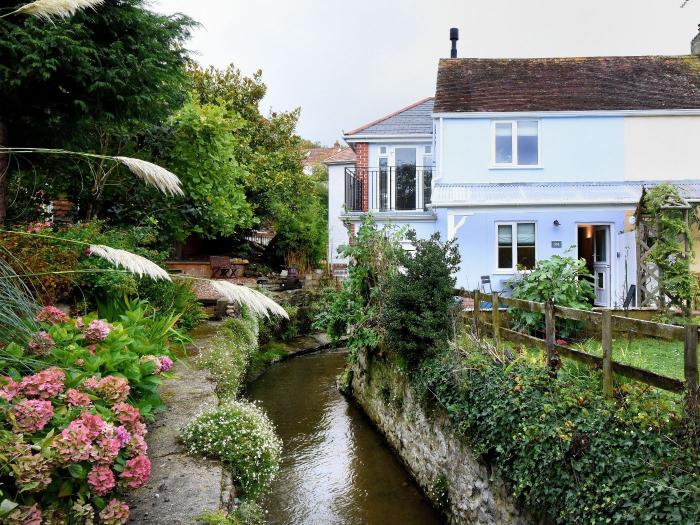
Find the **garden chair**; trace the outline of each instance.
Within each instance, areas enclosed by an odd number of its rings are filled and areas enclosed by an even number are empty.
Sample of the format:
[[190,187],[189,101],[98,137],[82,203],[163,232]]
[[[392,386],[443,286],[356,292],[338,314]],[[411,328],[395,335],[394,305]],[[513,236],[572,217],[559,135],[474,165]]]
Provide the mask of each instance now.
[[210,256],[210,264],[212,272],[212,279],[217,277],[222,278],[232,277],[235,269],[233,264],[228,256]]

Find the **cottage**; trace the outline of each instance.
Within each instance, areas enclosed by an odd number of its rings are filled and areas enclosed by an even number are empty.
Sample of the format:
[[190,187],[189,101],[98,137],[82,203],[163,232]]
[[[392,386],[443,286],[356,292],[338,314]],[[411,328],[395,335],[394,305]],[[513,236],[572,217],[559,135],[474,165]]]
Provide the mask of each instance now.
[[463,259],[457,285],[475,289],[486,275],[494,290],[503,290],[518,271],[532,267],[538,260],[568,253],[585,259],[594,278],[597,306],[621,305],[631,286],[636,284],[637,251],[634,213],[644,187],[673,180],[691,201],[700,201],[697,153],[700,136],[700,35],[693,40],[691,55],[684,56],[654,56],[506,59],[455,58],[441,59],[439,65],[435,95],[343,135],[355,154],[329,160],[329,241],[331,262],[339,268],[346,262],[335,251],[356,228],[363,214],[371,211],[379,222],[410,226],[422,237],[438,231],[444,238],[456,239]]

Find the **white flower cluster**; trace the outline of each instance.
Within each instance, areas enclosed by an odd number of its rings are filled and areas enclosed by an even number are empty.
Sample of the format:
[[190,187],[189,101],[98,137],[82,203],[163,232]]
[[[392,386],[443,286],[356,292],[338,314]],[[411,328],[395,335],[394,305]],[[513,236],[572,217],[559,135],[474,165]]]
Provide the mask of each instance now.
[[190,453],[220,459],[231,473],[233,482],[242,495],[247,498],[254,498],[265,490],[278,472],[282,445],[271,422],[263,411],[254,404],[243,401],[229,401],[216,408],[205,412],[188,425],[183,432],[183,440]]

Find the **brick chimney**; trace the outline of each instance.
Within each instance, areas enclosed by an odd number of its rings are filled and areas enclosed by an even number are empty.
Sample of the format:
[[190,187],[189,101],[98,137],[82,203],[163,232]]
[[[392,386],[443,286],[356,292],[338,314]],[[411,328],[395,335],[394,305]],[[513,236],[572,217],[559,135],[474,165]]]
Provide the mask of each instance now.
[[691,54],[696,56],[700,56],[700,25],[698,26],[699,30],[698,34],[695,36],[691,42]]

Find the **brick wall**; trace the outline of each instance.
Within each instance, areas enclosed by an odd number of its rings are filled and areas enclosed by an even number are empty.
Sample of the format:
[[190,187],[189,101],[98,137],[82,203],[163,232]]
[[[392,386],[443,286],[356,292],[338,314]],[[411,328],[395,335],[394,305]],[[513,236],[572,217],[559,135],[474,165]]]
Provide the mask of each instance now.
[[356,166],[358,175],[361,182],[362,192],[362,211],[368,211],[368,172],[367,172],[369,160],[369,147],[368,143],[358,143],[355,145],[356,161]]

